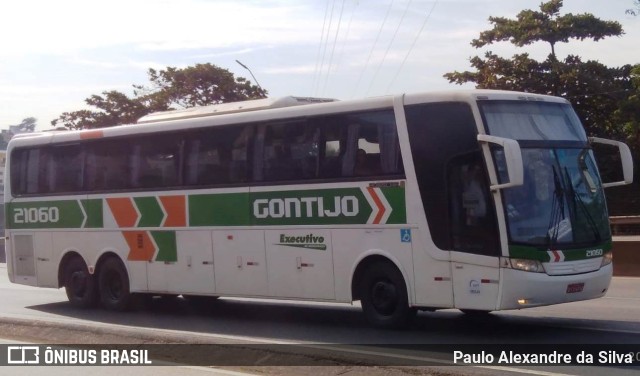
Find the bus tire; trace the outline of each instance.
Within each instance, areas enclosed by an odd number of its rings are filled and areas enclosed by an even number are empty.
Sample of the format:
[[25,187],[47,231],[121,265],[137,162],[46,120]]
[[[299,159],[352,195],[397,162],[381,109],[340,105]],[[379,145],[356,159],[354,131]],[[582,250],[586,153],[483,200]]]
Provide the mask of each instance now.
[[115,257],[108,257],[99,268],[98,279],[98,284],[101,302],[104,308],[113,311],[124,311],[130,309],[132,301],[132,295],[130,292],[129,280],[126,269],[120,259]]
[[96,282],[94,276],[89,273],[87,266],[83,259],[79,256],[75,256],[68,260],[64,268],[64,283],[65,291],[69,301],[73,306],[81,308],[87,308],[95,306],[97,299],[97,295]]
[[360,286],[360,293],[362,308],[367,321],[375,327],[387,329],[396,329],[406,327],[410,322],[416,313],[416,309],[408,305],[408,296],[405,281],[400,271],[393,264],[386,262],[376,262],[368,267],[364,273]]

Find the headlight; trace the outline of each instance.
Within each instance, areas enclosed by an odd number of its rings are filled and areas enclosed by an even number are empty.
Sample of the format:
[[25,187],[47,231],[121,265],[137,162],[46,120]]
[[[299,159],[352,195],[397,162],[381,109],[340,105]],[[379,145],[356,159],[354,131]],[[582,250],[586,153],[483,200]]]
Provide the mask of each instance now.
[[609,251],[610,252],[605,253],[602,258],[601,267],[603,267],[607,265],[612,263],[613,259],[613,252]]
[[508,260],[512,269],[520,270],[529,272],[544,273],[545,271],[543,266],[541,262],[537,260],[517,259],[512,258]]

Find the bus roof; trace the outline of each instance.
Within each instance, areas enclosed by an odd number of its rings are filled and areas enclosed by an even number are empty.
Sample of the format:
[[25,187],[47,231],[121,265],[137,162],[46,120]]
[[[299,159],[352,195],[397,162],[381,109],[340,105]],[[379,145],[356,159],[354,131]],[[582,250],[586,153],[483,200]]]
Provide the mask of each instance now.
[[177,130],[186,127],[193,129],[213,126],[291,118],[303,116],[311,116],[392,107],[393,101],[401,96],[405,105],[433,102],[491,100],[507,100],[544,101],[568,103],[566,99],[544,95],[508,91],[471,89],[473,90],[452,90],[383,96],[341,101],[336,99],[288,96],[281,98],[271,98],[196,107],[186,109],[153,113],[141,118],[134,127],[130,124],[96,129],[63,131],[58,128],[54,130],[36,132],[13,138],[9,143],[7,150],[18,145],[22,146],[51,143],[75,142],[80,140],[107,137],[115,137]]
[[324,98],[302,97],[287,96],[279,98],[267,98],[237,102],[233,102],[204,106],[200,106],[177,110],[157,112],[146,115],[139,119],[136,123],[141,124],[161,121],[204,117],[217,115],[260,110],[295,106],[308,104],[323,103],[337,101],[336,99]]

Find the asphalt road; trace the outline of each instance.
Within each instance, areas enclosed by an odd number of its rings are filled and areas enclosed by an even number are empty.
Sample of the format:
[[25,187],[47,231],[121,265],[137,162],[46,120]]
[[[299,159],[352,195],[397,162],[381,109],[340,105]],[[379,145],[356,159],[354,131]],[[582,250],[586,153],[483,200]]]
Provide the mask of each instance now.
[[[0,318],[37,320],[78,325],[124,328],[147,333],[179,334],[214,342],[239,342],[278,344],[339,344],[339,350],[395,356],[399,359],[416,359],[430,355],[417,348],[394,347],[393,345],[460,344],[542,344],[536,349],[548,349],[561,344],[584,346],[591,344],[626,344],[637,345],[640,352],[640,278],[615,277],[606,297],[596,300],[523,310],[492,313],[486,317],[470,317],[455,310],[445,310],[432,313],[421,312],[409,330],[399,331],[387,331],[370,328],[365,322],[359,307],[334,304],[279,301],[264,301],[249,299],[221,299],[205,309],[195,307],[180,299],[157,299],[145,307],[132,312],[115,313],[97,309],[83,310],[73,308],[68,304],[63,290],[42,289],[9,284],[5,265],[0,265]],[[521,373],[547,375],[618,375],[637,374],[639,370],[620,366],[594,367],[563,366],[559,367],[446,367],[462,373],[479,374],[512,374]],[[355,345],[378,345],[373,348]]]

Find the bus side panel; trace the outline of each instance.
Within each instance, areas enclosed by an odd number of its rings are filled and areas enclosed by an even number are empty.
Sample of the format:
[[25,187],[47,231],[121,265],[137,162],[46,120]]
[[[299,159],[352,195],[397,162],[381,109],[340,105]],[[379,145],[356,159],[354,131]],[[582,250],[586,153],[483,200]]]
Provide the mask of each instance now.
[[216,293],[222,295],[257,296],[268,296],[268,285],[264,230],[234,230],[212,230],[212,239],[214,254],[214,269]]
[[13,271],[13,281],[16,283],[34,286],[49,287],[57,287],[57,284],[50,286],[45,282],[49,279],[49,275],[42,275],[42,273],[47,273],[51,250],[51,234],[48,232],[40,232],[30,231],[24,232],[20,231],[18,232],[12,232],[10,236],[10,248],[11,256],[7,261],[12,263]]
[[451,251],[452,263],[453,277],[456,282],[454,285],[455,308],[464,309],[470,309],[491,311],[497,309],[500,287],[500,274],[499,261],[498,257],[487,256]]
[[34,234],[34,243],[36,262],[36,269],[38,284],[39,287],[45,287],[58,288],[58,264],[53,254],[53,232],[40,232]]
[[340,302],[352,302],[351,281],[358,262],[370,255],[381,255],[388,258],[398,266],[404,277],[407,284],[410,303],[413,303],[413,289],[414,283],[412,263],[413,263],[411,242],[402,242],[402,230],[398,228],[368,228],[364,229],[341,229],[332,231],[332,238],[334,253],[334,266],[336,293],[336,300]]
[[430,307],[448,308],[453,307],[453,288],[450,262],[447,260],[437,259],[433,257],[433,253],[440,255],[446,252],[436,248],[430,240],[426,245],[424,239],[429,237],[427,237],[417,229],[412,229],[413,233],[413,252],[415,283],[415,304],[419,306]]
[[[213,295],[215,291],[214,268],[211,230],[197,230],[195,231],[176,231],[176,249],[174,253],[164,250],[162,244],[158,244],[160,249],[154,263],[161,263],[164,268],[166,291],[176,293]],[[166,247],[168,251],[172,247]],[[153,265],[149,262],[148,266]]]
[[266,230],[265,235],[268,270],[269,296],[277,297],[300,298],[330,300],[335,298],[332,249],[331,244],[331,232],[327,229],[280,229],[278,230]]

